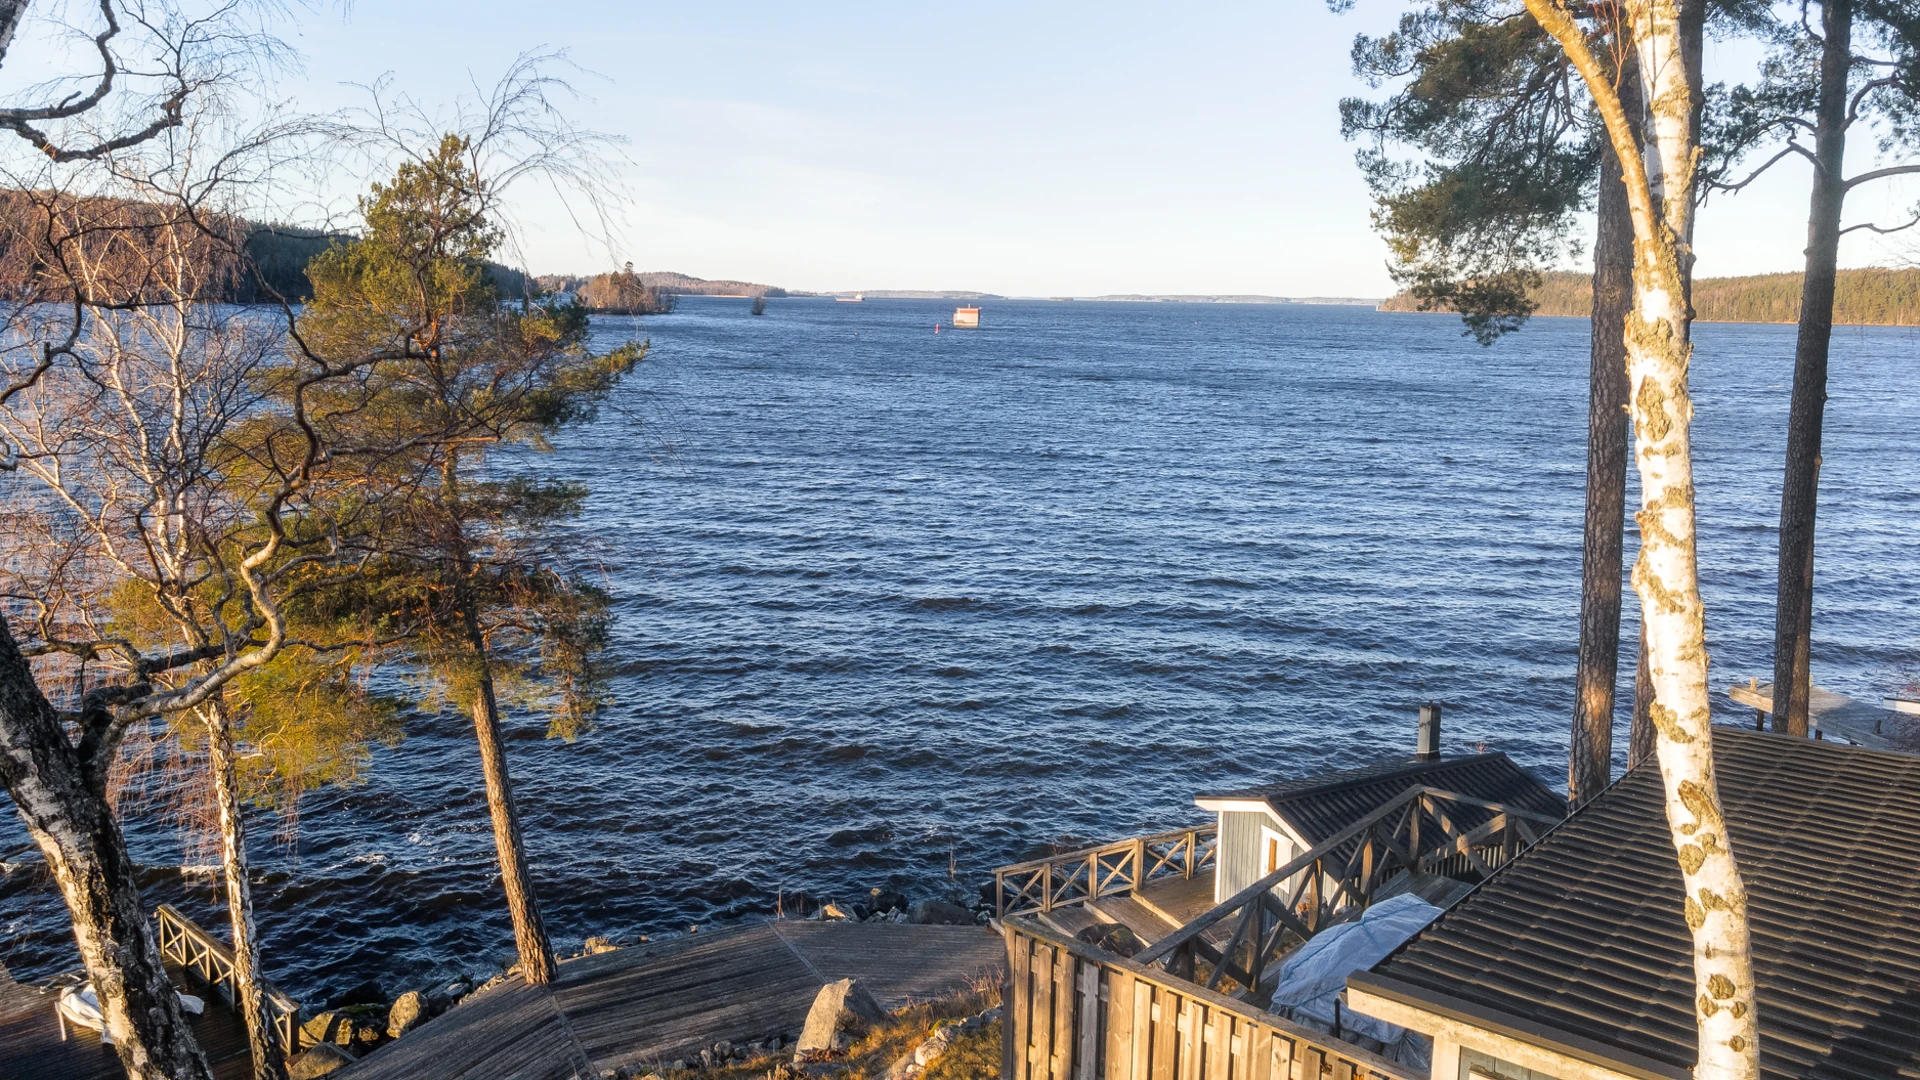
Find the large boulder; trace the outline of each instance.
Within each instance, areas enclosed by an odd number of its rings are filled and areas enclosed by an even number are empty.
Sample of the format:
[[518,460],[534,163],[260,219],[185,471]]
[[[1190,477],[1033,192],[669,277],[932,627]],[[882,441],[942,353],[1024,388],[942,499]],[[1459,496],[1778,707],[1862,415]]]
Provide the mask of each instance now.
[[353,1040],[353,1016],[333,1011],[325,1011],[312,1016],[303,1023],[301,1043],[309,1045],[327,1043],[339,1045],[350,1045]]
[[975,922],[971,912],[959,905],[935,899],[923,899],[913,903],[908,913],[908,921],[913,924],[928,925],[971,925]]
[[822,986],[810,1010],[795,1048],[795,1060],[836,1049],[837,1038],[858,1026],[884,1021],[888,1016],[864,986],[856,980],[848,978]]
[[1125,958],[1133,958],[1145,945],[1130,928],[1121,924],[1096,924],[1082,929],[1076,936],[1080,940]]
[[427,1019],[429,1011],[426,995],[416,990],[401,995],[393,1004],[387,1015],[386,1033],[387,1037],[397,1039]]
[[351,1052],[331,1042],[324,1042],[316,1044],[293,1059],[288,1066],[288,1080],[314,1080],[349,1065],[356,1060]]

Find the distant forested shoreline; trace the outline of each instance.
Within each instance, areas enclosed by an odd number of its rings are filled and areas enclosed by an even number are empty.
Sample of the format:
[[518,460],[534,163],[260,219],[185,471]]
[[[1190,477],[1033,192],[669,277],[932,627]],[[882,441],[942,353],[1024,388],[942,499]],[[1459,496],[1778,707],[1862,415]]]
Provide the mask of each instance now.
[[[1694,282],[1693,301],[1697,320],[1711,322],[1795,323],[1798,319],[1802,274],[1795,272],[1701,279]],[[1836,325],[1920,325],[1920,269],[1863,268],[1839,271],[1833,320]],[[1591,278],[1585,273],[1563,271],[1546,274],[1539,288],[1530,293],[1540,315],[1588,318],[1591,312]],[[1411,296],[1403,292],[1381,303],[1377,310],[1407,312],[1422,310]]]

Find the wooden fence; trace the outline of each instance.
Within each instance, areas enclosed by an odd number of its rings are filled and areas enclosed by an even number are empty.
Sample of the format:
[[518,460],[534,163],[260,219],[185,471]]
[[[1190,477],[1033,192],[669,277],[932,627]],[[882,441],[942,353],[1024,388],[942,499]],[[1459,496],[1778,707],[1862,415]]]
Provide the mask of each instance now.
[[[169,904],[160,904],[156,913],[160,947],[165,958],[195,975],[198,980],[215,991],[229,1007],[239,1010],[239,996],[231,948],[208,933]],[[266,982],[263,987],[285,1053],[289,1059],[300,1050],[301,1006]]]
[[1342,1040],[1313,1031],[1216,992],[1122,958],[1022,919],[1002,924],[1009,953],[1009,986],[1005,998],[1002,1080],[1421,1080],[1421,1074]]
[[1036,912],[1130,892],[1151,881],[1172,876],[1193,877],[1196,872],[1214,866],[1218,826],[1210,825],[1141,837],[1000,868],[995,872],[996,910],[999,917]]
[[[1214,990],[1229,977],[1255,1001],[1262,1000],[1267,973],[1283,953],[1327,927],[1346,920],[1371,905],[1377,889],[1403,871],[1418,874],[1469,872],[1481,878],[1537,840],[1539,834],[1562,819],[1433,788],[1417,787],[1405,791],[1318,846],[1278,868],[1190,922],[1154,942],[1135,958],[1141,966],[1164,965],[1166,973],[1186,980],[1201,979],[1199,963],[1205,961],[1204,989]],[[1238,916],[1230,941],[1220,948],[1207,939],[1212,927]],[[1469,829],[1458,823],[1468,808],[1486,820]]]

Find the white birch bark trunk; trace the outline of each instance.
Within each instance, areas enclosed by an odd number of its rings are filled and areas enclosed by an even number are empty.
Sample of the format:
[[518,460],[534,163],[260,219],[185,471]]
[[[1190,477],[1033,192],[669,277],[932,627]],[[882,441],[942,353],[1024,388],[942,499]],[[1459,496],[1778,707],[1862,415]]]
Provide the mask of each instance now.
[[286,1080],[285,1048],[281,1046],[262,982],[262,961],[252,902],[242,801],[237,782],[232,724],[223,704],[217,700],[197,710],[208,731],[209,760],[218,811],[223,875],[228,906],[235,976],[240,998],[234,1003],[246,1026],[255,1080]]
[[25,825],[40,849],[70,911],[78,951],[99,999],[106,1029],[114,1040],[114,1048],[130,1080],[210,1080],[211,1072],[194,1039],[165,968],[152,923],[139,899],[134,867],[104,795],[105,763],[87,760],[73,748],[4,623],[0,619],[0,777]]
[[1626,326],[1628,372],[1642,502],[1637,518],[1642,541],[1632,580],[1640,599],[1655,700],[1651,710],[1667,817],[1685,890],[1684,916],[1693,941],[1699,1080],[1757,1080],[1758,1031],[1745,891],[1722,813],[1713,766],[1704,611],[1699,591],[1689,430],[1693,412],[1687,383],[1691,352],[1688,289],[1698,136],[1701,0],[1641,0],[1624,5],[1625,24],[1632,28],[1647,109],[1642,126],[1647,145],[1638,147],[1609,74],[1560,0],[1524,0],[1529,10],[1566,50],[1596,100],[1620,158],[1635,225],[1634,305]]

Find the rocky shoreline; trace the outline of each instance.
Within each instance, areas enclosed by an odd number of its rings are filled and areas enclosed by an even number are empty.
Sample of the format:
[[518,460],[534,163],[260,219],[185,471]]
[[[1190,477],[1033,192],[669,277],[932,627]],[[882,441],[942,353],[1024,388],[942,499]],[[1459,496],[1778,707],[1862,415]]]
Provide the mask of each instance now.
[[[329,1074],[402,1037],[471,996],[516,976],[517,964],[481,980],[467,974],[424,990],[412,989],[390,998],[377,980],[366,981],[333,998],[326,1010],[313,1014],[301,1024],[303,1052],[289,1064],[289,1080],[309,1080]],[[859,901],[810,901],[804,894],[796,898],[806,914],[787,915],[783,896],[777,917],[809,921],[935,925],[987,925],[995,917],[988,887],[983,886],[971,905],[928,896],[914,901],[894,889],[872,888]],[[654,1070],[620,1070],[615,1077],[642,1077],[657,1072],[687,1072],[716,1069],[762,1059],[799,1044],[795,1065],[830,1061],[833,1047],[805,1046],[804,1033],[771,1032],[756,1040],[736,1042],[721,1039],[685,1058],[660,1063]],[[569,960],[701,933],[704,927],[693,924],[687,931],[640,936],[630,943],[599,935],[587,938],[581,950],[560,959]],[[855,1015],[869,1023],[877,1018],[856,1011]]]

